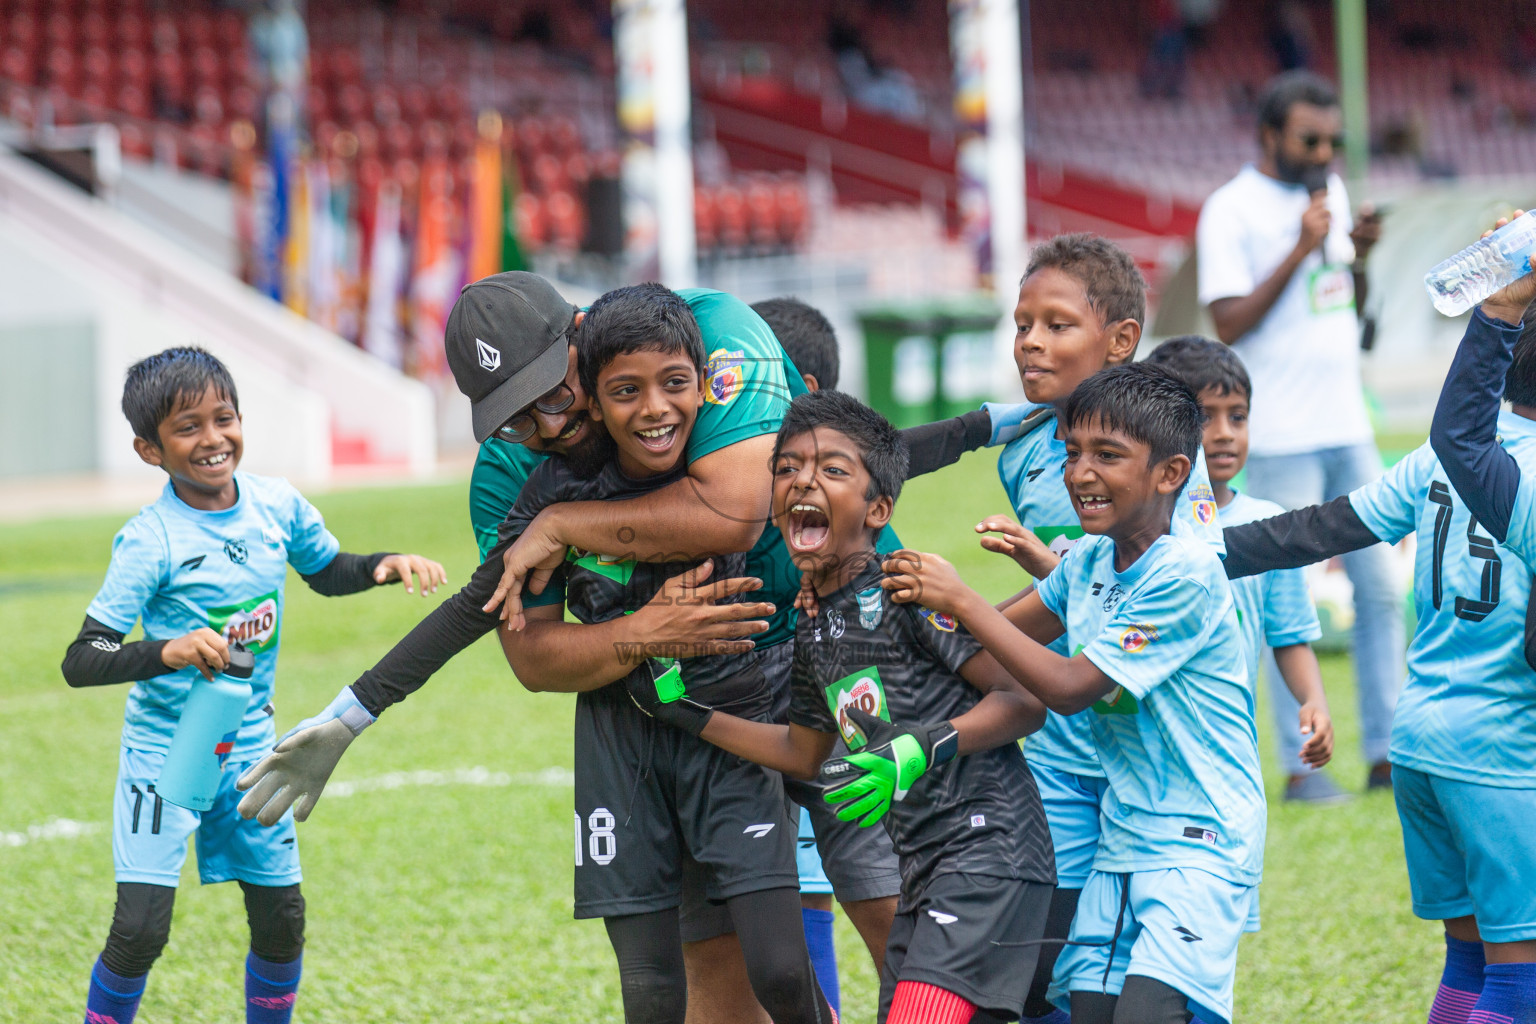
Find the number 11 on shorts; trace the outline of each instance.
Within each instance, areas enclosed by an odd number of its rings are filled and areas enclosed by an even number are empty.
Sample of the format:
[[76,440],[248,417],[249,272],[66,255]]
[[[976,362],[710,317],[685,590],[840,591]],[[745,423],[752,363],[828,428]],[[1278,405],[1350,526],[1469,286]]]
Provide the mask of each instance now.
[[583,842],[583,822],[579,812],[574,812],[575,866],[583,866],[584,853],[597,865],[604,866],[612,862],[616,855],[616,836],[614,830],[617,823],[615,816],[604,806],[592,810],[586,822],[587,831],[586,842]]

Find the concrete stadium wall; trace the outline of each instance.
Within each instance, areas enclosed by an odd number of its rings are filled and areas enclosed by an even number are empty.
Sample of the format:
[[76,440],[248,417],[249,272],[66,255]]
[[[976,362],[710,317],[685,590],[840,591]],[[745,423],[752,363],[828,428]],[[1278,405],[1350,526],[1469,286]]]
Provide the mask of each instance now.
[[[117,409],[124,372],[133,361],[174,344],[200,344],[226,362],[236,379],[246,424],[246,468],[321,483],[333,476],[338,439],[356,442],[343,446],[350,452],[366,449],[365,465],[410,476],[427,476],[436,464],[434,402],[427,388],[168,243],[106,206],[13,156],[0,156],[0,357],[20,346],[30,358],[0,361],[0,404],[9,409],[0,423],[8,442],[14,430],[26,430],[20,440],[47,455],[0,463],[0,476],[34,475],[90,468],[113,477],[148,473],[131,450],[131,432]],[[94,453],[83,458],[79,445],[42,426],[66,417],[72,422],[94,422]],[[59,388],[59,363],[77,389]],[[58,339],[90,337],[86,345]]]

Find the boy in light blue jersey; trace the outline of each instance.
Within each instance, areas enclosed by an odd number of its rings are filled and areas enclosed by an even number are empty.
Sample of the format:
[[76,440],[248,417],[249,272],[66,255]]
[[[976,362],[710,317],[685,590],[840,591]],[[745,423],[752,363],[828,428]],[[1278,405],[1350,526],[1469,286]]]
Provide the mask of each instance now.
[[[1322,634],[1301,568],[1280,570],[1231,582],[1247,647],[1250,684],[1257,690],[1259,658],[1267,646],[1274,653],[1268,671],[1278,745],[1288,776],[1285,799],[1317,803],[1341,802],[1349,797],[1318,770],[1332,758],[1333,728],[1316,656],[1310,647]],[[1248,454],[1248,424],[1252,387],[1246,368],[1231,348],[1200,336],[1190,335],[1167,339],[1146,360],[1173,372],[1196,392],[1206,417],[1202,445],[1223,528],[1283,514],[1282,506],[1235,490],[1230,482],[1243,468]]]
[[[243,441],[236,389],[225,367],[201,349],[176,347],[141,361],[129,369],[121,405],[136,434],[135,449],[146,463],[163,468],[170,477],[159,499],[128,522],[115,538],[108,573],[61,668],[71,687],[133,682],[126,705],[113,819],[113,852],[118,892],[111,934],[90,976],[86,1024],[129,1024],[136,1014],[148,971],[167,941],[175,892],[190,835],[197,834],[199,875],[204,884],[237,879],[244,891],[252,939],[246,966],[246,1019],[253,1024],[282,1024],[290,1019],[299,981],[305,916],[295,832],[291,816],[275,829],[262,828],[236,814],[235,778],[274,746],[271,702],[282,621],[286,570],[291,564],[313,589],[328,596],[357,592],[388,581],[416,578],[424,595],[444,580],[441,565],[414,555],[345,555],[317,512],[286,480],[238,473]],[[156,793],[156,785],[184,706],[200,676],[212,680],[229,662],[229,644],[238,641],[255,655],[251,700],[232,743],[220,747],[225,769],[212,809],[200,812],[171,804]],[[142,620],[145,639],[125,644],[124,637]]]
[[[1441,981],[1427,1018],[1433,1024],[1536,1022],[1536,806],[1536,635],[1529,602],[1536,556],[1536,486],[1536,334],[1535,275],[1528,275],[1486,300],[1472,317],[1440,397],[1429,441],[1377,480],[1337,500],[1228,531],[1229,573],[1244,574],[1315,561],[1380,541],[1395,542],[1417,531],[1414,584],[1417,625],[1407,654],[1408,678],[1397,703],[1389,752],[1415,915],[1443,922],[1447,949]],[[1511,411],[1500,411],[1500,396],[1512,402]]]
[[[1065,429],[1058,413],[1078,384],[1105,367],[1131,361],[1139,342],[1146,308],[1144,282],[1131,257],[1111,242],[1088,234],[1062,235],[1034,249],[1021,285],[1016,310],[1015,358],[1027,400],[1036,404],[1035,415],[1024,418],[999,457],[998,472],[1019,524],[998,515],[979,525],[983,547],[1012,556],[1036,579],[1043,579],[1084,532],[1062,479],[1066,458]],[[1078,894],[1089,874],[1100,833],[1100,801],[1105,789],[1104,773],[1097,760],[1086,717],[1051,713],[1044,728],[1026,739],[1024,748],[1045,805],[1055,847],[1058,881],[1046,932],[1047,938],[1064,939],[1069,930]],[[1174,531],[1203,537],[1220,549],[1216,507],[1203,462],[1197,457],[1187,488],[1172,513]],[[1024,1020],[1063,1021],[1046,996],[1057,948],[1044,948]],[[1062,640],[1051,648],[1060,655],[1069,653]]]
[[[1237,947],[1262,875],[1265,812],[1244,646],[1229,586],[1216,550],[1170,526],[1199,450],[1202,414],[1189,387],[1161,368],[1134,364],[1106,369],[1076,388],[1060,417],[1067,428],[1065,484],[1086,534],[1036,588],[998,610],[961,583],[947,563],[933,555],[901,552],[886,562],[887,587],[938,612],[954,615],[1031,692],[1063,716],[1083,714],[1105,779],[1100,837],[1072,925],[1069,946],[1057,962],[1051,995],[1076,1024],[1187,1024],[1193,1013],[1210,1022],[1231,1020]],[[1064,637],[1070,658],[1047,645]]]

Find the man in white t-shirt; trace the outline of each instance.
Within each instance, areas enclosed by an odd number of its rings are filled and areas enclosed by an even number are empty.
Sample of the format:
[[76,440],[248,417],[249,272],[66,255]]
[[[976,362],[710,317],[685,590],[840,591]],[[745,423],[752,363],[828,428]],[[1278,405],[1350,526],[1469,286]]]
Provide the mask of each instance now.
[[[1209,307],[1219,338],[1243,358],[1253,382],[1247,492],[1292,509],[1333,499],[1375,479],[1382,469],[1361,390],[1358,304],[1365,297],[1364,259],[1379,235],[1379,218],[1367,211],[1354,223],[1342,181],[1327,169],[1340,145],[1341,115],[1333,86],[1315,74],[1299,70],[1276,77],[1260,100],[1261,162],[1248,165],[1206,200],[1197,231],[1200,301]],[[1391,787],[1387,756],[1393,706],[1405,670],[1402,612],[1387,548],[1378,545],[1343,557],[1355,594],[1354,652],[1368,788]],[[1326,776],[1309,774],[1299,760],[1299,737],[1282,728],[1279,745],[1290,776],[1286,798],[1323,802],[1344,797]],[[1279,721],[1295,721],[1294,702],[1271,666],[1268,672]]]

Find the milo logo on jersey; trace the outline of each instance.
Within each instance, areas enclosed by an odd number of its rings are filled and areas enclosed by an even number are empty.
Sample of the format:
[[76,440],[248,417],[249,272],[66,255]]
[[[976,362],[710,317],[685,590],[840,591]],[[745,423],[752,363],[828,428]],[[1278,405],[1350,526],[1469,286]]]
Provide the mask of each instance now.
[[1111,693],[1091,705],[1092,710],[1101,715],[1117,714],[1122,715],[1131,715],[1139,713],[1139,703],[1134,695],[1127,691],[1121,686],[1117,685]]
[[1207,483],[1200,483],[1188,489],[1187,494],[1195,520],[1203,526],[1209,526],[1216,520],[1218,512],[1213,490]]
[[253,653],[261,653],[275,647],[278,637],[278,593],[274,591],[240,604],[208,609],[209,627],[224,636],[227,641],[240,643]]
[[706,402],[725,406],[742,390],[745,373],[745,352],[741,350],[729,350],[722,348],[709,353],[706,371],[708,379],[705,395]]
[[1037,527],[1032,530],[1038,539],[1055,555],[1060,558],[1086,534],[1080,525],[1067,526]]
[[864,746],[863,738],[846,714],[848,707],[855,707],[868,714],[890,722],[891,718],[878,668],[872,666],[858,671],[836,681],[825,689],[826,700],[843,738],[852,750]]

